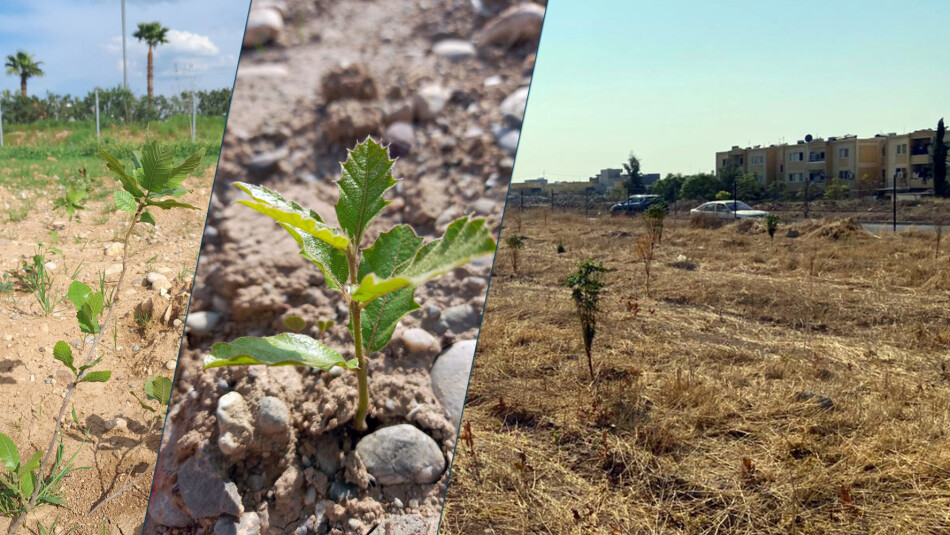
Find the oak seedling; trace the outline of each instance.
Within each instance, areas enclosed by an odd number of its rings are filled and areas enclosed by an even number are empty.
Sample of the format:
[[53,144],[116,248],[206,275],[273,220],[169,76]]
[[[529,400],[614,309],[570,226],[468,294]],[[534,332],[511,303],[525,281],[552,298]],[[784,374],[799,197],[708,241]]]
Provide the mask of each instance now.
[[264,187],[240,182],[234,184],[250,197],[238,202],[272,218],[294,238],[300,248],[300,254],[315,264],[322,272],[328,287],[338,292],[348,306],[350,319],[347,325],[353,339],[355,358],[347,360],[336,350],[307,335],[292,332],[266,337],[241,337],[229,343],[216,343],[204,362],[205,369],[224,366],[261,364],[271,366],[292,365],[307,366],[327,371],[337,366],[357,373],[359,398],[353,426],[357,431],[365,431],[369,404],[368,355],[383,348],[388,343],[400,318],[419,307],[414,298],[415,289],[429,280],[467,263],[474,257],[494,253],[496,246],[484,219],[464,217],[451,222],[442,237],[425,244],[409,225],[400,224],[380,234],[371,246],[363,248],[361,244],[371,222],[390,202],[382,196],[398,182],[391,173],[395,161],[389,157],[388,149],[369,138],[350,150],[338,183],[340,197],[334,208],[341,228],[330,227],[314,210],[305,208]]

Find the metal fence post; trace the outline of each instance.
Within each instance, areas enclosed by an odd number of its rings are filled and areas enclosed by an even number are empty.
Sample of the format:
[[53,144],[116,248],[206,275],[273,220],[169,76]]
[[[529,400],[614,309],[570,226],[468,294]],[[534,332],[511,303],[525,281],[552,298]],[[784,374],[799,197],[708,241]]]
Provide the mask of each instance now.
[[193,143],[195,142],[196,132],[196,119],[197,103],[194,97],[194,94],[192,94],[192,119],[191,138]]
[[98,88],[96,88],[95,93],[95,104],[96,126],[96,132],[97,140],[101,139],[100,138],[100,127],[99,104],[99,97]]
[[0,147],[3,147],[3,140],[2,109],[2,98],[0,98]]

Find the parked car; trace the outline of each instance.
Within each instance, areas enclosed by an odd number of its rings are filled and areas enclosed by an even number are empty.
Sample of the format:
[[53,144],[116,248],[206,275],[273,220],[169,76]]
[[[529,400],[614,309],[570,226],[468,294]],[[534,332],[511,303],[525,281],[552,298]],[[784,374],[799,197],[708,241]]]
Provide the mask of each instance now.
[[652,205],[659,204],[668,209],[663,199],[659,195],[638,194],[632,195],[626,200],[614,205],[610,209],[612,213],[638,213],[643,212]]
[[756,210],[742,201],[716,201],[708,202],[690,210],[691,216],[710,216],[725,219],[742,219],[763,218],[767,216],[768,212],[760,210]]

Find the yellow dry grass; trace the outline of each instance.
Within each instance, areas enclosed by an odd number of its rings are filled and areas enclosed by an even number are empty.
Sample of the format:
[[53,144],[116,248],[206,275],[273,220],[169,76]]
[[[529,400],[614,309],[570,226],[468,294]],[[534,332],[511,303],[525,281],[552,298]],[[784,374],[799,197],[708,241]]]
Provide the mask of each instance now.
[[[636,263],[635,245],[644,228],[639,220],[607,217],[589,220],[580,215],[540,210],[519,215],[520,231],[506,223],[503,233],[525,234],[518,275],[512,273],[509,254],[497,256],[441,528],[442,534],[855,534],[950,533],[950,251],[935,259],[934,235],[916,231],[899,236],[872,236],[847,221],[806,222],[795,225],[801,236],[789,239],[781,227],[772,247],[760,224],[743,223],[712,229],[668,226],[655,253],[649,297],[642,265]],[[594,346],[595,382],[589,380],[580,332],[569,293],[558,284],[587,256],[604,261],[610,272]],[[566,246],[565,254],[555,253],[558,242]]]

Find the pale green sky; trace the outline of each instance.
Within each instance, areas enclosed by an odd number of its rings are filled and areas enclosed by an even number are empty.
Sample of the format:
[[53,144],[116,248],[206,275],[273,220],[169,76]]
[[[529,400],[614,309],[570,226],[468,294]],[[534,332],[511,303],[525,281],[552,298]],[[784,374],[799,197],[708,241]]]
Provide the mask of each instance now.
[[513,177],[514,182],[536,177],[544,171],[549,180],[585,179],[604,167],[619,167],[631,149],[641,158],[643,172],[696,172],[713,170],[715,152],[739,145],[794,142],[809,133],[817,137],[851,134],[862,136],[934,127],[944,113],[950,120],[950,48],[946,30],[950,15],[950,2],[912,3],[871,0],[804,1],[793,4],[755,0],[717,2],[676,0],[657,2],[609,0],[588,1],[549,0]]

